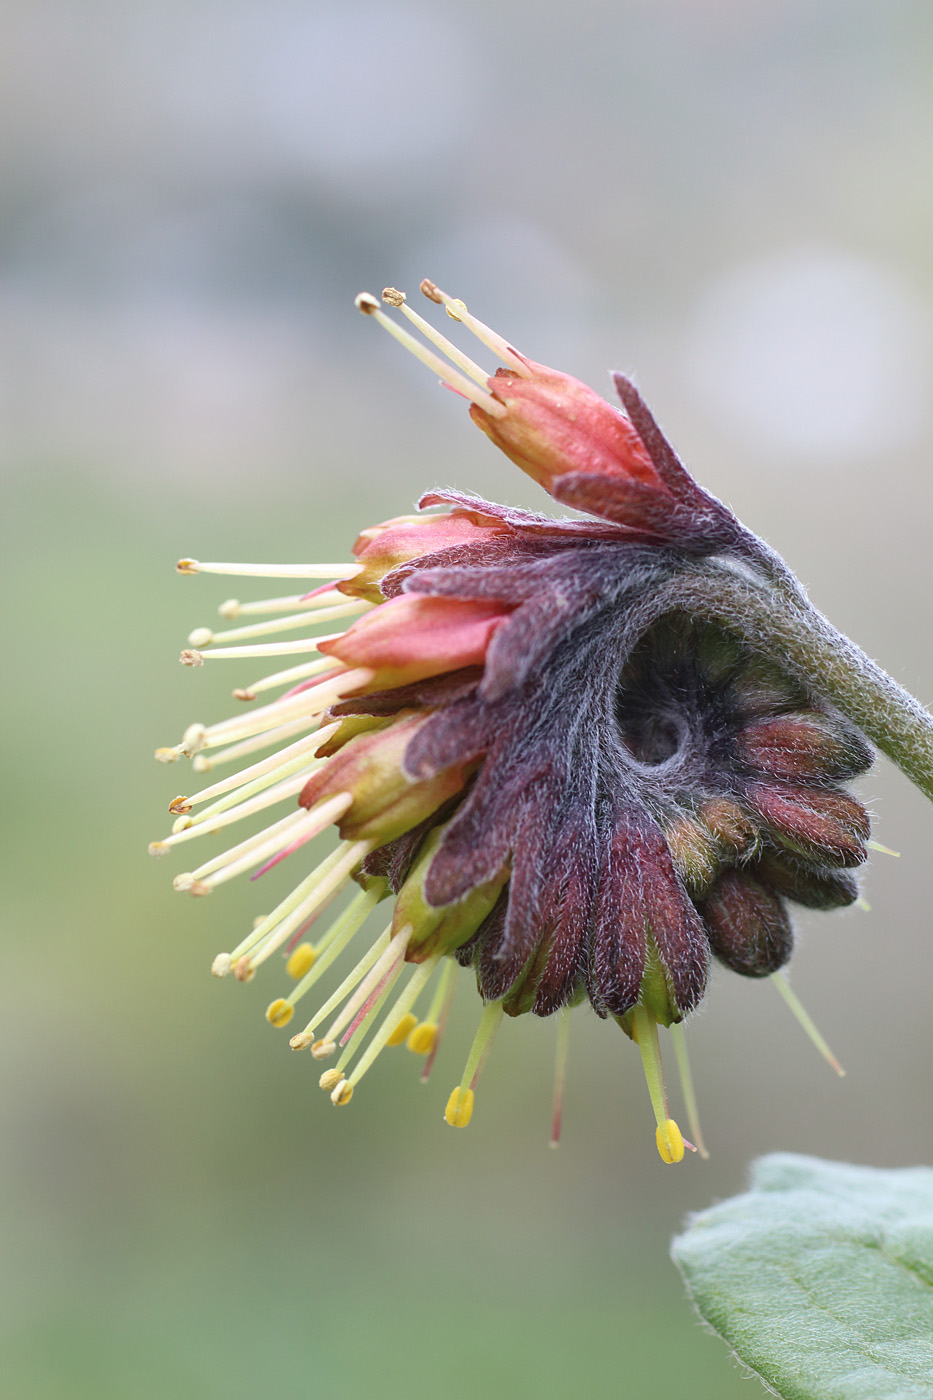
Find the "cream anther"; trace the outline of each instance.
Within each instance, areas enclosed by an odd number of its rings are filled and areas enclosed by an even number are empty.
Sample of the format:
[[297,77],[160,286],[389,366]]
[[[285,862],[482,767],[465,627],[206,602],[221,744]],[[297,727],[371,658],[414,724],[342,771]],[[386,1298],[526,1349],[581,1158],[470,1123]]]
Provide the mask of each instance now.
[[226,977],[231,970],[232,964],[230,953],[220,953],[214,959],[212,963],[211,970],[212,975],[219,978]]

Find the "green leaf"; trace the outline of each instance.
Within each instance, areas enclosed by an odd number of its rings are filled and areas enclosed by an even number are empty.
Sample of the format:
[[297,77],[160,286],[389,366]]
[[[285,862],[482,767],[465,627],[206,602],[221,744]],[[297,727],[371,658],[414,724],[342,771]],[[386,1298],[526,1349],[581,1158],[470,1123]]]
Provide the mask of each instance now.
[[880,1170],[778,1153],[754,1163],[750,1191],[692,1217],[671,1250],[701,1316],[729,1344],[739,1359],[785,1400],[933,1400],[933,1168]]

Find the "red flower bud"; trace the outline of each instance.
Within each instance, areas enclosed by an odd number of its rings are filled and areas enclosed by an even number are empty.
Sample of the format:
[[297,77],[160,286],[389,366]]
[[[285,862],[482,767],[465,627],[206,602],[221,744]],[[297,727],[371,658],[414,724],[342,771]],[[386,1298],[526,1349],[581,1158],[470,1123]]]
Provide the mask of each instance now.
[[340,585],[341,591],[379,604],[384,600],[379,584],[385,575],[399,565],[429,554],[463,545],[475,544],[509,534],[508,527],[500,521],[476,511],[459,510],[432,516],[403,516],[361,532],[352,550],[362,566],[362,572]]
[[476,404],[470,408],[471,417],[497,447],[550,493],[558,477],[570,473],[604,476],[640,483],[666,491],[643,442],[628,417],[583,383],[566,374],[528,360],[529,377],[501,368],[487,382],[496,399],[509,409],[504,417],[493,417]]
[[482,663],[493,635],[512,610],[500,604],[408,594],[391,599],[357,620],[341,637],[320,643],[318,651],[343,661],[349,668],[366,667],[375,673],[367,688],[386,689]]

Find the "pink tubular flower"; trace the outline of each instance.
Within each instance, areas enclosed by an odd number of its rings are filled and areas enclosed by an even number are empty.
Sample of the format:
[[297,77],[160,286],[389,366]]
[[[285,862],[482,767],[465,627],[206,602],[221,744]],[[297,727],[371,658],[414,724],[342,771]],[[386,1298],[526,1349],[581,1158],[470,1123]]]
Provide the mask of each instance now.
[[[319,1080],[335,1105],[345,1105],[386,1046],[405,1044],[432,1068],[459,968],[472,968],[484,1008],[463,1075],[447,1099],[445,1121],[463,1127],[471,1118],[477,1081],[503,1016],[559,1014],[558,1084],[562,1083],[568,1008],[583,1001],[639,1044],[663,1161],[680,1161],[687,1145],[667,1106],[657,1027],[673,1034],[692,1134],[703,1152],[680,1024],[703,997],[712,959],[747,977],[771,977],[832,1064],[833,1059],[780,973],[794,945],[788,903],[829,910],[857,899],[853,870],[867,858],[869,816],[845,785],[871,765],[873,740],[933,796],[933,720],[811,607],[785,564],[686,472],[629,379],[615,375],[621,410],[572,378],[528,360],[430,282],[423,291],[476,334],[504,366],[490,376],[388,288],[382,299],[407,317],[454,367],[363,294],[357,303],[470,401],[470,415],[492,442],[560,502],[587,513],[587,519],[552,519],[443,490],[422,497],[420,512],[363,531],[348,565],[179,564],[179,571],[330,580],[312,592],[220,607],[230,631],[195,630],[181,659],[192,666],[217,658],[277,658],[275,669],[233,692],[251,707],[214,725],[192,725],[162,760],[188,756],[209,785],[170,804],[176,823],[156,854],[285,803],[284,814],[175,880],[176,888],[203,896],[240,873],[264,874],[335,825],[341,841],[212,968],[244,982],[277,954],[294,985],[267,1008],[267,1020],[280,1028],[341,956],[379,903],[392,902],[386,924],[289,1043],[329,1065]],[[350,882],[359,887],[321,934],[315,921]]]

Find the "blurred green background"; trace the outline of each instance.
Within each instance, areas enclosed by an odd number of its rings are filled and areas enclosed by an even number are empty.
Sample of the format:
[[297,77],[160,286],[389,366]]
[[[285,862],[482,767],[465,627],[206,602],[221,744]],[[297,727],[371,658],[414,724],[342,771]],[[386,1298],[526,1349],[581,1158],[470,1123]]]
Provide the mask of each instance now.
[[406,1051],[389,1052],[346,1113],[332,1112],[312,1070],[261,1017],[280,984],[271,972],[247,988],[210,979],[209,963],[274,896],[234,884],[197,903],[170,890],[180,859],[150,862],[145,845],[168,830],[167,801],[191,779],[150,759],[192,719],[222,718],[240,674],[177,667],[179,646],[240,583],[173,575],[177,556],[286,560],[345,555],[358,527],[404,511],[423,488],[446,483],[540,509],[545,501],[467,422],[461,406],[353,312],[353,294],[433,277],[529,353],[606,389],[608,367],[632,371],[695,473],[786,555],[823,609],[923,699],[933,695],[929,641],[932,243],[930,11],[863,0],[620,0],[557,5],[288,0],[8,0],[0,25],[0,390],[7,679],[4,689],[3,1269],[4,1396],[108,1400],[385,1397],[688,1393],[696,1400],[759,1394],[693,1321],[666,1249],[685,1212],[742,1188],[748,1158],[778,1148],[887,1165],[931,1161],[928,867],[933,811],[885,764],[862,783],[881,840],[904,854],[873,858],[865,887],[872,910],[803,919],[793,981],[849,1072],[837,1082],[769,987],[719,976],[689,1033],[711,1161],[661,1166],[637,1054],[622,1035],[580,1012],[574,1018],[563,1146],[547,1151],[554,1025],[524,1021],[503,1026],[467,1133],[444,1127],[442,1105],[459,1076],[477,1009],[464,980],[454,1025],[426,1089]]

